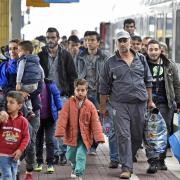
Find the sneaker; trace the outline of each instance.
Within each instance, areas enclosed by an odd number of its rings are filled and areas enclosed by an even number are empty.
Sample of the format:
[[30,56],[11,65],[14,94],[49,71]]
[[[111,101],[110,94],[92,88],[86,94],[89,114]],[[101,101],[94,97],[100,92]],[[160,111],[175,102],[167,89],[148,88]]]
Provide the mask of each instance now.
[[71,173],[71,178],[76,178],[77,177],[75,173],[74,172],[73,170]]
[[24,179],[25,180],[33,180],[33,178],[32,174],[28,173],[26,173]]
[[122,171],[120,174],[120,179],[130,179],[131,175],[131,172],[127,170],[126,171]]
[[37,165],[34,169],[35,172],[41,172],[43,168],[43,164],[37,164]]
[[167,167],[164,160],[159,160],[158,163],[158,168],[157,166],[158,170],[167,170]]
[[112,168],[118,168],[119,164],[119,162],[115,161],[110,161],[109,166],[107,167]]
[[47,173],[50,174],[54,173],[54,167],[52,165],[48,165],[47,168]]
[[153,159],[149,159],[148,161],[149,165],[149,167],[147,170],[148,175],[149,174],[153,174],[157,172],[157,160]]
[[82,177],[80,176],[76,176],[75,180],[82,180]]
[[97,155],[96,150],[97,149],[92,148],[88,151],[88,155],[93,155],[93,156]]
[[67,164],[67,160],[65,154],[61,154],[63,155],[60,155],[60,165],[64,165]]

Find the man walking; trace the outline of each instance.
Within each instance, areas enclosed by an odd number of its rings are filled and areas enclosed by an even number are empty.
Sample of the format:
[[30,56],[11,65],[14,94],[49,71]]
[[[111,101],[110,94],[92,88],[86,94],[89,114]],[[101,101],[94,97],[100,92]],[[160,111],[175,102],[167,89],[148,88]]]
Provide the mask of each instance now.
[[121,30],[116,36],[116,40],[117,50],[113,56],[108,59],[105,63],[103,68],[101,72],[100,81],[100,109],[101,113],[106,113],[106,102],[109,94],[110,96],[110,101],[113,107],[113,118],[115,130],[117,136],[119,151],[119,157],[122,164],[122,171],[120,174],[120,178],[125,179],[129,179],[133,170],[133,158],[137,152],[141,145],[142,141],[144,121],[144,115],[147,102],[149,108],[155,106],[152,100],[152,95],[151,91],[152,83],[152,77],[146,60],[143,55],[137,53],[130,48],[130,35],[127,31]]
[[[60,38],[58,30],[55,28],[51,27],[47,29],[46,36],[47,45],[41,49],[43,51],[38,54],[40,58],[40,63],[43,69],[44,69],[45,77],[46,78],[55,82],[57,86],[61,93],[62,100],[64,101],[70,96],[74,93],[74,81],[77,77],[77,76],[74,63],[72,57],[69,52],[64,49],[58,43],[58,42]],[[60,159],[60,164],[62,165],[66,164],[66,160],[65,156],[66,150],[66,146],[63,145],[63,143],[56,140],[55,143],[55,150],[54,154],[55,158],[54,162],[56,165]]]

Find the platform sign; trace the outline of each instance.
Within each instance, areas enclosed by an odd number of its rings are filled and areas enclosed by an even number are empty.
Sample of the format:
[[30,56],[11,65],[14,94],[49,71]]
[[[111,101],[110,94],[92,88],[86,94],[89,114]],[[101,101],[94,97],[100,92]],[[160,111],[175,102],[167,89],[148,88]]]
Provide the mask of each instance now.
[[39,7],[48,7],[51,5],[49,3],[45,2],[42,0],[26,0],[26,6]]
[[46,3],[70,3],[79,2],[81,0],[42,0]]

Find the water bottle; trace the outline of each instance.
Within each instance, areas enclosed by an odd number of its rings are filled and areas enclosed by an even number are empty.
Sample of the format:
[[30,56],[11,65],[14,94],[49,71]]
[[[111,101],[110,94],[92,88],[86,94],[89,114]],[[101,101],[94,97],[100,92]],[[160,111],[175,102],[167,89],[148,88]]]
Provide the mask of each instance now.
[[103,116],[103,127],[104,125],[105,134],[108,135],[110,131],[110,124],[108,114],[108,112],[106,112]]

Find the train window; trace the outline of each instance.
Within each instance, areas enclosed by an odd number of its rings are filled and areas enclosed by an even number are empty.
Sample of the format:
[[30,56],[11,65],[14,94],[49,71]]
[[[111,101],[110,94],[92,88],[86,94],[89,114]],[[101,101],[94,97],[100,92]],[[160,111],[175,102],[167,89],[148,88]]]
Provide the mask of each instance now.
[[150,37],[154,37],[155,35],[155,17],[153,16],[149,16],[149,35]]
[[158,14],[157,17],[157,24],[156,37],[158,41],[163,41],[164,39],[163,40],[164,32],[164,15],[162,14]]
[[171,60],[172,58],[172,45],[173,41],[172,37],[173,31],[173,23],[172,12],[168,13],[166,15],[166,23],[165,38],[165,43],[167,44],[168,48],[168,52],[169,56],[168,56]]
[[176,27],[175,42],[175,62],[180,63],[180,49],[179,51],[180,47],[180,40],[179,42],[180,36],[180,10],[177,10],[176,13]]

